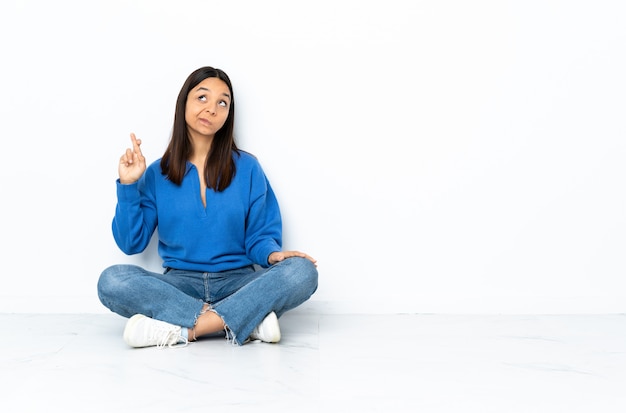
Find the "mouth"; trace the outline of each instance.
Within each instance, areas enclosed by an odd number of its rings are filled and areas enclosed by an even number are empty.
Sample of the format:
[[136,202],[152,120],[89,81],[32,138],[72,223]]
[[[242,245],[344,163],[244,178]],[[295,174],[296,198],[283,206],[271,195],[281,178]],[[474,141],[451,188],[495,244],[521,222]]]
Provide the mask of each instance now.
[[199,118],[199,122],[204,125],[206,126],[210,126],[213,124],[208,120],[203,118]]

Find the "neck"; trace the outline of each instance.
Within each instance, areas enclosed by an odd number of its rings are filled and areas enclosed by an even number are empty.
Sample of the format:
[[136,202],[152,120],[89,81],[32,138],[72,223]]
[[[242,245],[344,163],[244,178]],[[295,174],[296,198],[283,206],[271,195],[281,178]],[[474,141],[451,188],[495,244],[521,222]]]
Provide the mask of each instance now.
[[191,139],[192,143],[193,151],[189,158],[190,161],[195,164],[204,164],[205,161],[211,148],[212,141],[213,137],[203,137],[199,139],[192,136]]

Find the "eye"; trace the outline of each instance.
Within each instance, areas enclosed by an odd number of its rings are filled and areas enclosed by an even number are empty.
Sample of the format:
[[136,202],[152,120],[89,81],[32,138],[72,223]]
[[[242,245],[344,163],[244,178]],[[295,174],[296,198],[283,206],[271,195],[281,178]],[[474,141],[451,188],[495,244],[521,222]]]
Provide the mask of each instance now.
[[198,100],[202,102],[206,102],[207,99],[205,95],[202,95],[198,97]]
[[219,103],[220,106],[224,107],[228,107],[228,102],[227,102],[223,100],[222,99]]

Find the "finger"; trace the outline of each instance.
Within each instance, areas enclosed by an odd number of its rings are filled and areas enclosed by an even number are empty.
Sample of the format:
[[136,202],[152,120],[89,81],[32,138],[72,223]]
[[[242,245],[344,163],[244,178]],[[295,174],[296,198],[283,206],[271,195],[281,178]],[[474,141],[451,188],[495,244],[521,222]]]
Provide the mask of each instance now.
[[138,156],[142,156],[142,153],[140,147],[141,143],[142,143],[140,139],[137,139],[135,134],[133,133],[130,134],[133,146],[133,150]]
[[298,251],[289,251],[288,254],[288,256],[297,256],[303,258],[305,258],[312,262],[314,264],[318,263],[317,262],[314,258],[305,253]]
[[309,255],[305,253],[300,252],[296,252],[299,257],[305,258],[312,262],[314,264],[318,263],[316,262],[318,261]]
[[307,254],[305,254],[305,258],[306,258],[310,261],[316,266],[317,266],[317,260]]
[[133,163],[134,159],[134,154],[130,148],[127,148],[125,153],[122,157],[122,163],[124,163],[127,165],[129,165]]

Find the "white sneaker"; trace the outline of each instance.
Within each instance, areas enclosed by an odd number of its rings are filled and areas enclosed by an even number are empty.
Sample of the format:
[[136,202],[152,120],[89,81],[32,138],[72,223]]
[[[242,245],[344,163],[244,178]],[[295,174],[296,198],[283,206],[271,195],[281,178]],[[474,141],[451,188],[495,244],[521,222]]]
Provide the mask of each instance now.
[[260,340],[264,342],[271,343],[276,343],[280,341],[281,337],[280,328],[276,314],[273,311],[266,316],[263,320],[253,331],[250,336],[250,339],[255,340]]
[[162,321],[153,319],[141,314],[136,314],[129,319],[126,325],[123,336],[126,343],[132,347],[142,347],[155,346],[158,348],[162,348],[166,346],[173,347],[180,342],[185,347],[188,343],[187,338],[181,336],[181,327]]

